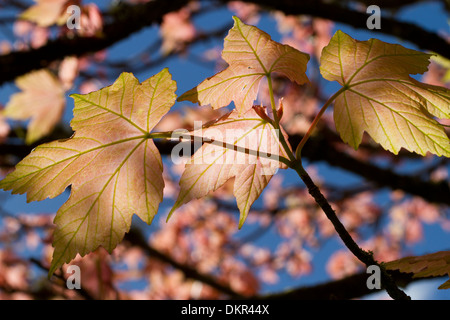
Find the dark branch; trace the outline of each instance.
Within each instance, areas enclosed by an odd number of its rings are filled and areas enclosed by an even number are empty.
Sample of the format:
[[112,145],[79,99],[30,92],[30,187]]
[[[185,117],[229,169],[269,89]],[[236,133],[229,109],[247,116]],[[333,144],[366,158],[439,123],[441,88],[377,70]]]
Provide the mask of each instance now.
[[[334,143],[341,143],[339,137],[333,132],[326,128],[322,128],[306,143],[302,152],[303,157],[313,162],[324,161],[332,166],[338,167],[347,171],[358,175],[374,183],[380,187],[386,187],[394,190],[397,189],[402,190],[412,195],[419,196],[430,202],[440,204],[450,205],[450,187],[446,181],[437,183],[430,181],[424,180],[416,175],[403,175],[395,172],[389,169],[379,167],[375,164],[357,159],[337,149]],[[10,140],[4,144],[0,144],[0,154],[8,157],[2,159],[0,165],[5,167],[9,166],[13,166],[31,152],[34,147],[45,142],[71,137],[72,133],[58,127],[53,134],[31,146],[14,143]],[[168,141],[162,140],[155,140],[156,145],[162,155],[171,155],[173,147],[179,142]],[[299,135],[291,135],[288,140],[294,150],[303,137]],[[9,139],[15,139],[12,133]],[[192,146],[191,154],[194,151]]]
[[111,22],[104,24],[102,37],[62,37],[49,42],[45,45],[37,49],[33,49],[26,51],[16,51],[0,57],[0,70],[2,70],[0,77],[0,85],[32,70],[47,67],[51,62],[73,55],[80,56],[102,50],[126,38],[146,26],[150,26],[154,23],[160,23],[163,15],[169,12],[178,10],[188,3],[188,0],[175,0],[171,1],[158,0],[143,4],[131,5],[125,4],[121,4],[113,9],[113,11],[109,13]]
[[[363,272],[340,279],[312,286],[298,288],[285,292],[270,294],[263,296],[259,296],[255,299],[284,300],[345,300],[359,298],[381,290],[375,289],[369,289],[367,285],[367,279],[371,275]],[[390,275],[399,286],[404,287],[413,282],[424,279],[413,278],[413,274],[402,273],[398,272],[390,272]]]
[[[321,284],[305,287],[301,287],[291,290],[264,295],[259,295],[245,298],[259,300],[263,299],[276,300],[286,299],[311,300],[350,299],[358,298],[378,291],[377,289],[369,289],[367,285],[368,273],[359,273],[339,280],[332,280]],[[243,298],[227,286],[219,283],[215,279],[208,275],[201,274],[189,266],[179,263],[175,261],[167,255],[151,247],[147,243],[138,232],[132,229],[130,233],[125,236],[125,240],[129,241],[132,244],[141,247],[148,255],[166,263],[183,272],[186,277],[198,280],[209,285],[219,291],[228,295],[232,298]],[[413,274],[403,273],[396,271],[389,271],[390,277],[394,280],[396,284],[402,287],[406,287],[410,282],[421,280],[420,278],[413,278]]]
[[[349,299],[358,298],[377,291],[376,289],[372,290],[368,288],[367,283],[368,273],[360,273],[338,280],[334,280],[321,284],[307,287],[303,287],[278,293],[265,295],[259,295],[252,297],[244,297],[248,299],[268,299],[272,300],[287,299]],[[225,285],[220,283],[215,279],[209,275],[202,274],[189,266],[175,261],[169,256],[150,246],[143,238],[138,231],[132,229],[124,238],[132,244],[142,248],[148,255],[168,264],[184,273],[185,277],[198,280],[235,299],[239,299],[244,298]],[[404,287],[410,283],[420,279],[414,278],[412,274],[403,273],[396,271],[389,271],[390,277],[394,280],[397,285]]]
[[[381,168],[369,162],[359,160],[337,149],[333,142],[340,138],[330,131],[323,129],[306,143],[302,151],[302,155],[310,161],[326,161],[330,166],[335,166],[358,175],[376,184],[381,187],[387,187],[394,190],[399,189],[413,195],[419,196],[430,202],[450,205],[450,186],[446,181],[436,182],[426,181],[415,175],[414,176],[398,174],[389,169]],[[290,142],[294,149],[294,151],[302,136],[295,135],[290,137]]]
[[383,286],[392,298],[398,300],[409,300],[410,298],[400,289],[399,289],[394,281],[384,268],[379,265],[377,261],[373,258],[373,254],[362,249],[358,245],[353,239],[339,219],[331,206],[318,187],[314,183],[308,174],[303,168],[300,161],[296,160],[293,164],[295,165],[295,168],[300,177],[305,184],[311,196],[315,199],[316,203],[320,206],[327,217],[332,223],[339,236],[349,250],[363,263],[368,267],[374,265],[381,267],[381,277]]
[[[281,11],[288,15],[309,15],[323,18],[342,23],[347,24],[356,28],[367,29],[366,22],[369,16],[364,12],[355,11],[341,5],[342,3],[346,4],[346,2],[338,1],[312,0],[242,0],[245,2],[249,2],[261,5],[264,9],[277,10]],[[400,21],[387,17],[383,16],[383,6],[381,6],[381,29],[370,30],[375,33],[378,32],[394,36],[412,43],[424,50],[430,50],[450,59],[450,45],[446,40],[435,33],[426,30],[415,24]],[[232,0],[220,0],[221,2],[227,3]],[[375,2],[370,4],[376,4],[376,0]],[[383,5],[387,2],[383,1]]]
[[[160,23],[163,15],[169,12],[178,10],[188,3],[188,0],[176,0],[170,1],[156,0],[148,3],[135,5],[121,4],[106,14],[108,22],[104,25],[102,37],[62,37],[52,41],[37,49],[31,49],[27,51],[16,51],[0,57],[0,69],[2,73],[0,77],[0,85],[30,71],[46,67],[52,62],[60,60],[69,55],[79,56],[105,49],[145,27],[156,23]],[[341,5],[337,1],[329,2],[314,0],[244,0],[248,2],[256,3],[269,10],[280,10],[287,14],[296,15],[305,14],[332,20],[360,28],[366,29],[366,22],[368,15],[364,12],[355,11]],[[425,50],[430,50],[450,59],[450,44],[444,39],[438,35],[413,24],[399,21],[382,15],[380,30],[371,30],[375,32],[379,32],[395,36],[415,44]],[[217,0],[221,3],[227,3],[231,0]]]
[[[88,291],[83,288],[81,288],[76,290],[76,292],[80,294],[84,299],[89,300],[95,300],[95,296],[94,298]],[[30,261],[43,270],[47,273],[48,273],[49,269],[43,265],[40,261],[33,258],[31,258]],[[63,281],[62,283],[65,284],[66,280],[63,275],[59,274],[55,273],[57,274],[52,275],[56,278]]]

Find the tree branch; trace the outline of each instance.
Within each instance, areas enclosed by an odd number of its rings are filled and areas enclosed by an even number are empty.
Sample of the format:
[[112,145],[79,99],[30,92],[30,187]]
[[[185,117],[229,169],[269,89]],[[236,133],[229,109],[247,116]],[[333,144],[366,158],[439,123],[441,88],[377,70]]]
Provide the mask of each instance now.
[[[398,189],[410,194],[421,197],[427,201],[439,204],[450,205],[450,185],[445,181],[437,183],[424,180],[416,175],[405,175],[399,174],[389,169],[381,168],[370,162],[359,160],[337,149],[334,143],[342,143],[339,137],[333,132],[326,128],[316,128],[318,129],[315,135],[311,136],[302,151],[302,157],[312,162],[323,161],[332,166],[338,167],[347,171],[358,175],[374,183],[380,187],[387,187],[394,190]],[[13,166],[20,160],[30,153],[33,148],[42,143],[70,137],[73,132],[69,132],[61,127],[57,127],[51,135],[40,141],[30,146],[13,142],[0,144],[0,154],[4,157],[0,163],[1,167]],[[173,147],[179,143],[160,139],[154,141],[162,155],[171,155]],[[303,137],[300,135],[289,135],[289,144],[295,149]],[[16,139],[14,133],[11,133],[9,139]],[[191,154],[193,154],[193,143],[192,145]]]
[[[80,294],[80,296],[84,298],[86,300],[95,300],[95,296],[94,298],[88,291],[83,288],[81,288],[76,290],[76,292]],[[39,260],[32,258],[31,257],[30,261],[43,270],[47,273],[48,273],[49,269],[42,264]],[[61,280],[63,285],[65,284],[67,279],[66,278],[65,279],[63,275],[55,273],[53,276],[58,279]]]
[[[368,273],[361,272],[341,279],[327,282],[316,285],[305,287],[301,287],[291,290],[278,293],[274,293],[256,297],[255,299],[262,300],[262,299],[275,300],[343,300],[354,299],[362,297],[372,293],[381,291],[377,289],[369,289],[367,285]],[[402,287],[405,287],[413,282],[424,280],[423,278],[413,278],[413,274],[394,272],[389,272],[390,276]]]
[[373,254],[371,252],[367,252],[360,248],[352,238],[345,228],[328,202],[319,189],[314,183],[308,174],[303,168],[300,160],[296,160],[292,164],[298,174],[305,184],[311,196],[315,199],[316,203],[320,206],[327,217],[332,223],[339,236],[346,246],[353,254],[356,257],[367,266],[375,265],[379,266],[381,270],[382,284],[388,293],[393,299],[400,300],[409,300],[410,298],[400,289],[397,286],[385,269],[373,258]]
[[[341,143],[339,137],[334,133],[322,128],[315,136],[311,137],[302,150],[302,157],[312,161],[324,161],[331,165],[353,173],[373,182],[381,187],[387,187],[394,190],[399,189],[413,195],[419,196],[430,202],[450,205],[450,185],[445,181],[435,183],[430,181],[426,181],[415,175],[412,176],[399,174],[389,169],[381,168],[369,162],[359,160],[337,149],[334,144],[336,142]],[[297,145],[302,137],[298,135],[291,135],[289,141],[294,149]]]
[[62,59],[66,56],[74,55],[79,56],[102,50],[126,38],[144,27],[152,25],[154,23],[160,23],[163,15],[172,11],[178,10],[188,3],[188,0],[174,0],[170,1],[160,0],[156,0],[143,4],[130,5],[123,3],[115,7],[109,14],[110,18],[110,22],[104,24],[103,29],[103,35],[100,37],[82,37],[78,36],[72,37],[65,36],[49,42],[45,45],[39,48],[26,51],[15,51],[6,55],[0,56],[0,70],[2,70],[0,77],[0,85],[32,70],[47,67],[51,62]]
[[[377,289],[369,289],[366,284],[369,274],[362,272],[341,279],[329,281],[315,285],[304,287],[300,287],[285,291],[250,297],[247,299],[258,300],[345,300],[359,298],[372,293],[381,291]],[[181,264],[173,264],[171,258],[152,248],[138,235],[139,239],[137,243],[132,230],[131,239],[127,234],[126,239],[131,243],[142,248],[150,255],[158,259],[163,256],[163,261],[175,268],[181,267],[180,271],[184,272],[191,269]],[[424,280],[424,278],[413,278],[413,274],[406,273],[402,273],[398,271],[389,271],[389,273],[396,283],[398,283],[401,287],[405,287],[413,282]],[[27,293],[41,299],[53,296],[50,292],[40,292],[32,291]],[[83,289],[77,290],[84,299],[91,300],[96,299]],[[34,263],[48,273],[48,270],[40,261],[33,259],[29,259]],[[193,278],[203,282],[204,276],[197,278],[194,273],[189,276],[185,273],[186,277]],[[8,293],[18,292],[9,288],[3,287],[0,289]],[[228,294],[227,292],[223,292],[221,286],[214,287],[221,292]],[[54,275],[64,281],[66,280],[60,276],[56,274]]]
[[[257,4],[261,6],[265,9],[278,10],[283,12],[288,15],[309,15],[326,19],[342,23],[358,28],[367,29],[366,22],[369,15],[364,12],[352,10],[340,5],[343,1],[307,0],[298,1],[296,0],[242,0],[245,2],[249,2]],[[415,44],[421,49],[433,51],[450,60],[450,44],[446,40],[435,33],[426,30],[417,25],[411,23],[399,21],[395,19],[386,17],[381,14],[381,29],[370,30],[375,33],[378,32],[397,37]],[[232,0],[220,0],[221,2],[227,3]]]
[[[251,297],[242,297],[228,287],[219,283],[208,275],[204,275],[199,273],[190,267],[174,261],[173,259],[148,245],[139,233],[133,229],[124,237],[127,241],[142,248],[148,255],[160,260],[183,272],[186,277],[198,280],[235,299],[242,299],[242,298],[258,300],[279,300],[286,299],[309,300],[352,299],[358,298],[381,290],[369,289],[367,285],[368,274],[363,272],[352,275],[342,279],[330,281],[316,285],[305,287],[301,287],[291,290],[263,295],[258,295]],[[406,287],[410,283],[424,279],[422,278],[413,278],[413,274],[406,273],[402,273],[398,271],[389,271],[389,274],[393,281],[402,287]]]
[[[188,0],[174,0],[170,1],[157,0],[142,4],[131,5],[122,3],[106,14],[108,22],[103,25],[103,37],[62,37],[52,41],[39,48],[26,51],[16,51],[0,57],[0,68],[3,72],[0,76],[0,85],[30,71],[46,67],[53,61],[61,60],[66,56],[73,55],[80,56],[104,49],[126,38],[135,32],[154,23],[160,23],[163,15],[169,12],[178,10],[188,3]],[[340,5],[335,1],[329,2],[314,0],[243,0],[260,5],[267,9],[274,10],[279,10],[287,14],[296,15],[305,14],[332,20],[356,27],[366,29],[366,22],[368,17],[366,13],[352,10]],[[421,48],[433,51],[445,57],[450,59],[450,44],[443,38],[416,25],[381,16],[381,29],[372,32],[380,32],[398,37],[415,44]],[[222,3],[227,3],[232,0],[216,0]]]
[[[265,295],[258,295],[251,297],[244,297],[234,291],[227,286],[220,283],[209,275],[201,274],[194,269],[186,265],[176,262],[170,257],[150,246],[143,238],[138,231],[132,229],[126,234],[125,239],[131,243],[143,249],[148,255],[168,264],[184,273],[185,277],[198,280],[229,296],[233,299],[250,299],[259,300],[268,299],[272,300],[289,299],[300,299],[304,300],[319,299],[352,299],[361,297],[380,290],[374,289],[369,289],[367,285],[368,273],[359,273],[345,278],[307,287],[301,287],[296,289]],[[393,281],[403,287],[414,281],[421,280],[413,277],[413,274],[403,273],[396,271],[389,271],[389,275]]]

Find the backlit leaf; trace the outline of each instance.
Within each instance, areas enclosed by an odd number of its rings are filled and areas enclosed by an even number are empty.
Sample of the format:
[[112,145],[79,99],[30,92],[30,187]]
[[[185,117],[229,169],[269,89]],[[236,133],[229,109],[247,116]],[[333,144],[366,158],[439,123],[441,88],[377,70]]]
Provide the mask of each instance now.
[[337,81],[344,87],[335,101],[334,118],[337,130],[345,142],[357,149],[365,131],[386,149],[396,154],[403,148],[424,155],[428,152],[441,156],[450,156],[450,142],[442,127],[434,117],[443,118],[450,118],[450,90],[445,88],[422,83],[410,77],[411,74],[420,74],[427,71],[430,55],[425,53],[405,48],[399,45],[386,43],[376,39],[365,41],[358,41],[338,30],[322,53],[320,70],[324,78],[331,81]]
[[[385,264],[386,269],[391,270],[398,270],[405,273],[414,273],[414,278],[422,278],[442,276],[446,275],[450,276],[450,251],[441,251],[435,253],[418,256],[407,257],[397,260],[389,262]],[[448,280],[440,286],[439,289],[450,289],[450,280]]]
[[61,118],[64,110],[65,104],[64,90],[63,86],[56,76],[46,69],[41,69],[22,76],[17,78],[15,83],[22,91],[13,95],[7,104],[4,113],[7,118],[18,120],[27,120],[31,118],[28,127],[26,142],[30,144],[50,133]]
[[224,116],[212,125],[198,130],[192,131],[191,136],[202,137],[204,142],[201,148],[196,151],[187,164],[180,180],[180,192],[177,200],[170,213],[169,217],[177,208],[193,199],[204,197],[210,192],[216,190],[231,178],[235,177],[233,194],[236,198],[240,213],[239,228],[243,225],[252,204],[259,196],[277,170],[286,167],[283,163],[278,161],[281,157],[288,158],[278,139],[279,132],[268,122],[260,117],[254,109],[250,109],[240,118],[236,109]]
[[42,200],[48,197],[52,198],[60,194],[70,185],[71,194],[68,200],[58,211],[54,221],[56,225],[53,243],[55,247],[50,275],[60,266],[74,258],[78,252],[82,256],[101,246],[110,252],[121,240],[130,227],[132,215],[136,214],[147,223],[151,222],[162,200],[164,184],[162,173],[163,168],[161,157],[151,137],[150,131],[169,110],[175,100],[176,84],[166,68],[159,73],[140,84],[131,73],[122,73],[113,85],[85,95],[76,94],[72,96],[75,100],[74,117],[70,124],[75,132],[72,138],[40,145],[18,164],[15,171],[9,174],[0,184],[0,188],[21,194],[26,192],[28,201]]
[[70,2],[69,0],[34,0],[36,3],[29,8],[20,15],[20,18],[31,21],[42,27],[48,27],[56,23],[61,24],[66,23],[68,15],[65,11],[68,6]]
[[179,97],[178,101],[186,100],[203,105],[209,105],[215,109],[229,105],[233,100],[240,115],[250,110],[257,95],[260,82],[264,77],[268,77],[274,72],[285,76],[301,85],[308,81],[305,71],[310,56],[297,50],[290,46],[274,42],[269,35],[255,27],[242,23],[238,18],[234,16],[234,25],[225,39],[222,54],[223,59],[229,64],[228,68],[201,83],[196,87],[190,90]]

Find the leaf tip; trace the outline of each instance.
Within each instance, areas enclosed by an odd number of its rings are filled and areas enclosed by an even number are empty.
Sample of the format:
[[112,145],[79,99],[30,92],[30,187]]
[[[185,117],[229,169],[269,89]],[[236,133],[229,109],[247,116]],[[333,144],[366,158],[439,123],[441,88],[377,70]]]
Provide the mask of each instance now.
[[249,212],[249,210],[244,209],[244,211],[241,211],[239,221],[238,228],[240,231],[245,222]]
[[193,103],[200,103],[198,96],[198,92],[197,87],[194,87],[194,88],[186,92],[179,96],[176,100],[178,102],[185,101],[189,101]]
[[235,22],[235,24],[239,24],[243,22],[239,19],[240,18],[236,16],[232,16],[232,17]]
[[247,214],[241,215],[240,220],[239,218],[238,230],[242,230],[241,229],[243,226],[246,220],[248,213],[247,211]]
[[71,94],[68,96],[75,100],[77,98],[79,98],[83,95],[80,94],[75,93]]
[[53,261],[52,259],[51,265],[48,272],[47,277],[48,279],[52,279],[51,278],[55,272],[61,265],[59,263],[55,263],[54,259]]
[[166,219],[166,223],[168,223],[173,214],[176,209],[178,209],[179,205],[180,204],[175,203],[174,205],[168,214],[167,218]]

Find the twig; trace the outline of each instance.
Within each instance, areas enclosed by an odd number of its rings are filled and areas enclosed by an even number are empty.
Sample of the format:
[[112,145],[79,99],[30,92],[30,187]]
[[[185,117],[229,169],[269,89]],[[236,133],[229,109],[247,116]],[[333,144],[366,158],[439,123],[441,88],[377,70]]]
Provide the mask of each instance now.
[[[87,300],[95,300],[95,299],[89,292],[82,288],[78,289],[75,291],[81,295],[81,296]],[[42,264],[39,260],[32,258],[31,257],[30,261],[40,268],[48,273],[49,269]],[[65,283],[66,280],[63,275],[58,274],[54,273],[53,276],[61,280]]]
[[359,247],[349,234],[324,196],[308,174],[304,169],[300,160],[297,160],[292,162],[292,168],[294,168],[307,187],[309,192],[316,202],[322,209],[328,218],[332,223],[339,236],[349,250],[363,263],[367,266],[374,265],[379,266],[381,271],[382,283],[387,292],[393,299],[400,300],[410,300],[410,297],[400,290],[390,276],[386,271],[383,266],[378,263],[373,257],[373,253],[365,251]]

